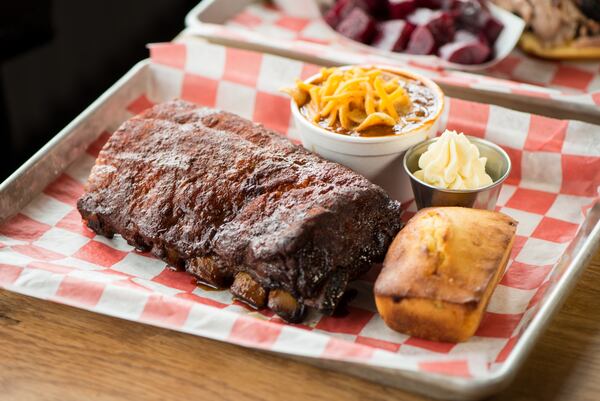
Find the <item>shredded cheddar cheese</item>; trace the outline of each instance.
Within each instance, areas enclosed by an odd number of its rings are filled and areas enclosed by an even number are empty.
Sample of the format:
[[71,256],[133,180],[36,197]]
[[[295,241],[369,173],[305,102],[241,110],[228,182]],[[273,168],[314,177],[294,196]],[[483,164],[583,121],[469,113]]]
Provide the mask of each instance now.
[[399,82],[400,78],[388,73],[387,74],[378,69],[367,69],[359,67],[354,67],[349,69],[331,68],[323,68],[318,79],[310,83],[297,80],[295,87],[282,89],[285,93],[289,94],[299,106],[306,106],[309,110],[314,123],[324,120],[329,127],[333,127],[337,124],[348,130],[355,130],[359,132],[371,127],[380,125],[394,126],[398,120],[401,112],[410,106],[410,100],[404,88]]

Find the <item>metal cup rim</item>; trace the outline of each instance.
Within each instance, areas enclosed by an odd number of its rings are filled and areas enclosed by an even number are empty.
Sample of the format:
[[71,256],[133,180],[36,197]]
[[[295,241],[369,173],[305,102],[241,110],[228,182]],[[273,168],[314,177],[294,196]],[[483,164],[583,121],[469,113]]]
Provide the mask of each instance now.
[[407,165],[407,160],[414,152],[417,147],[427,147],[432,143],[438,140],[439,136],[427,140],[413,146],[406,151],[403,158],[403,167],[405,171],[411,179],[428,188],[438,191],[449,193],[461,193],[465,194],[481,192],[494,188],[504,182],[509,175],[512,169],[512,162],[508,154],[498,145],[490,141],[481,138],[465,135],[471,143],[484,145],[490,147],[501,155],[507,162],[507,170],[501,177],[485,187],[474,189],[449,189],[431,185],[417,178],[410,170]]

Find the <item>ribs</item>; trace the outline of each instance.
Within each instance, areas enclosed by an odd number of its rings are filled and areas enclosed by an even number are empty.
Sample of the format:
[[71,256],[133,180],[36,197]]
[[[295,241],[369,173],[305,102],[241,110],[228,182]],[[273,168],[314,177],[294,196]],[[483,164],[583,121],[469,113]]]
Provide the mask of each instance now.
[[137,249],[150,252],[175,268],[184,269],[205,284],[220,288],[229,288],[235,296],[257,308],[267,306],[287,321],[300,321],[307,306],[328,314],[333,312],[349,282],[367,271],[373,263],[382,261],[388,246],[400,227],[400,205],[377,186],[345,167],[322,159],[262,126],[230,113],[204,108],[179,100],[161,104],[125,122],[111,137],[101,151],[77,206],[87,226],[97,233],[109,237],[119,234]]

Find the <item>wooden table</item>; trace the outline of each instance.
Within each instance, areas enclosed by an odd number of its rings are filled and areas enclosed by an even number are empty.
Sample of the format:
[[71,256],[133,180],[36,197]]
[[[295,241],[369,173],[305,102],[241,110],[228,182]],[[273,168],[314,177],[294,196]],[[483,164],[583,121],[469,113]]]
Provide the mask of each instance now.
[[[264,353],[197,337],[109,317],[19,295],[0,290],[0,400],[81,400],[160,399],[287,400],[401,400],[424,400],[418,396],[349,376]],[[512,385],[493,400],[598,400],[600,396],[600,252],[598,252],[559,314],[555,318]]]

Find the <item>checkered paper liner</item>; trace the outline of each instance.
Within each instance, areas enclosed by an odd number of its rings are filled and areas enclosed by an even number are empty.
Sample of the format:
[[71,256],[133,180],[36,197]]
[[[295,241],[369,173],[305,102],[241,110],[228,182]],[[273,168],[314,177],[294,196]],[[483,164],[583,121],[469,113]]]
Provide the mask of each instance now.
[[438,66],[431,60],[408,61],[383,56],[375,51],[367,51],[354,45],[349,45],[350,41],[337,34],[320,19],[312,20],[288,16],[273,6],[262,2],[252,3],[223,25],[204,23],[195,24],[191,31],[225,39],[265,46],[284,51],[292,50],[310,57],[321,57],[344,64],[379,63],[409,66],[437,81],[444,84],[494,92],[509,93],[587,105],[600,105],[600,61],[570,62],[552,62],[533,58],[516,49],[507,57],[492,67],[477,73],[470,73],[446,70]]
[[[98,152],[120,121],[110,121],[95,143],[55,181],[18,214],[0,227],[0,285],[10,290],[118,317],[156,325],[245,346],[309,357],[357,362],[375,366],[462,377],[467,380],[489,376],[503,364],[537,310],[546,290],[556,278],[555,266],[582,223],[586,211],[597,199],[600,182],[600,139],[593,126],[579,122],[557,120],[508,110],[499,107],[448,98],[448,106],[443,115],[442,126],[494,141],[503,147],[513,159],[513,170],[501,192],[498,209],[519,221],[516,240],[507,271],[494,293],[482,323],[475,336],[467,342],[458,344],[433,342],[397,333],[386,327],[373,305],[372,284],[378,272],[377,267],[352,285],[358,295],[349,303],[347,316],[332,317],[310,312],[303,324],[286,324],[268,310],[252,311],[233,299],[229,291],[212,291],[197,287],[189,274],[170,270],[164,263],[148,254],[135,251],[119,235],[110,240],[94,234],[83,225],[75,206]],[[292,124],[288,99],[278,89],[318,70],[316,66],[274,56],[202,43],[190,44],[152,44],[149,85],[139,88],[126,112],[132,116],[157,102],[176,97],[237,113],[286,134],[295,142],[298,138]],[[407,202],[406,218],[413,214],[413,203]]]

